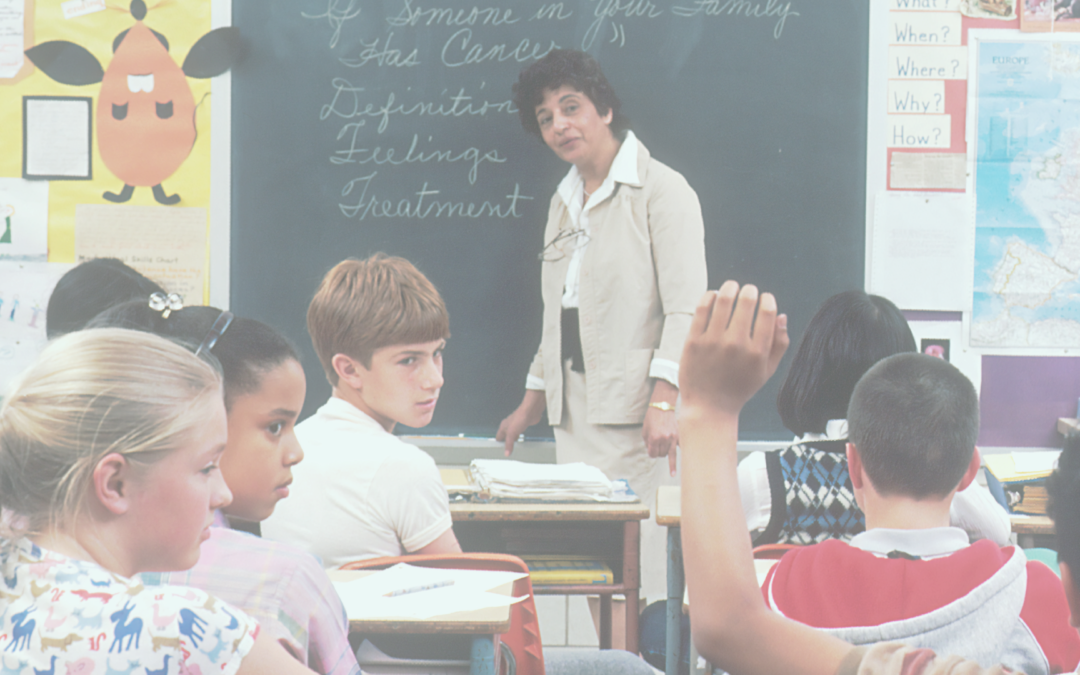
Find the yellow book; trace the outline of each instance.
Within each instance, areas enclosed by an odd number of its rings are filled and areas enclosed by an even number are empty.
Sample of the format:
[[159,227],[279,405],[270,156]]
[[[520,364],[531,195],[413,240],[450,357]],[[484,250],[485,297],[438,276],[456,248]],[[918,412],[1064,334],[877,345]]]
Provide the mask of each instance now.
[[614,583],[614,572],[604,561],[586,556],[548,555],[521,556],[529,568],[532,585],[609,585]]

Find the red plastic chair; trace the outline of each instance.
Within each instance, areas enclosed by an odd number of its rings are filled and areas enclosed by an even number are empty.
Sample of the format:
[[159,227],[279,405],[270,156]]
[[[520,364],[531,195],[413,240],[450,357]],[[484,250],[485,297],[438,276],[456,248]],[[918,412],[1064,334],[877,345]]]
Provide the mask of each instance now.
[[[508,647],[514,655],[517,675],[544,675],[544,659],[530,576],[515,582],[512,590],[515,597],[528,596],[511,607],[511,623],[509,631],[500,637],[500,641]],[[524,561],[513,555],[490,553],[449,553],[375,558],[346,563],[339,568],[345,570],[382,569],[403,562],[417,566],[449,568],[529,572],[527,565]]]
[[753,549],[753,555],[754,559],[779,559],[790,550],[800,547],[796,544],[764,544]]

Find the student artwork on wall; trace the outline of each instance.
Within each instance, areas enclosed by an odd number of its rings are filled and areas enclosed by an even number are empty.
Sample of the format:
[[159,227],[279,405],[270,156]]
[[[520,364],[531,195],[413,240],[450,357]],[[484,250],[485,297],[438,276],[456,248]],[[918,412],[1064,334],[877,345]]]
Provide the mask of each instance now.
[[1080,31],[1080,0],[1021,0],[1022,6],[1020,12],[1021,30],[1027,32],[1075,32]]
[[24,57],[23,50],[33,43],[33,23],[34,5],[33,0],[0,0],[0,85],[12,84],[27,76],[32,69],[32,65]]
[[45,311],[49,297],[57,281],[73,265],[65,264],[0,261],[0,396],[5,391],[12,379],[32,364],[47,342],[45,328],[46,320]]
[[150,187],[157,203],[170,205],[180,202],[181,194],[167,194],[162,184],[187,160],[197,137],[195,111],[197,104],[187,78],[210,78],[229,70],[239,54],[239,33],[231,27],[216,29],[202,36],[192,47],[181,66],[170,56],[168,37],[144,24],[148,10],[143,0],[132,0],[129,11],[135,23],[117,35],[112,43],[113,55],[106,69],[91,51],[76,42],[61,40],[43,42],[26,51],[26,56],[49,77],[62,84],[74,86],[100,85],[97,107],[97,125],[99,149],[102,161],[123,184],[117,192],[105,191],[101,197],[115,203],[129,202],[136,187]]
[[[5,29],[14,34],[15,12],[25,20],[16,52],[23,65],[19,77],[6,79],[0,71],[0,178],[29,179],[48,186],[45,216],[48,221],[48,259],[59,263],[75,261],[75,208],[80,204],[109,205],[106,192],[124,196],[125,186],[132,186],[126,205],[207,208],[211,205],[211,148],[213,95],[213,72],[196,68],[193,64],[231,62],[236,40],[206,41],[207,36],[227,37],[236,31],[215,32],[212,17],[212,0],[145,0],[143,18],[136,19],[140,4],[125,0],[0,0],[0,43],[4,44]],[[103,134],[102,113],[114,124],[112,104],[127,105],[126,123],[160,124],[143,131]],[[53,62],[36,66],[25,53],[46,44],[53,44]],[[66,77],[95,80],[84,84],[59,81],[50,76],[49,68],[67,72]],[[125,72],[123,68],[144,69],[152,57],[168,74],[157,71]],[[178,195],[176,206],[162,206],[153,191],[156,184],[166,199]],[[171,97],[154,100],[140,113],[136,104],[167,92]],[[111,79],[114,97],[129,94],[130,100],[106,99]],[[150,56],[137,57],[131,52],[140,43]],[[191,97],[188,109],[180,105],[185,91]],[[227,183],[213,185],[213,190],[228,190]],[[174,104],[172,118],[167,118],[169,100]],[[133,151],[135,137],[142,146]],[[15,43],[17,36],[8,35],[8,42]],[[139,32],[150,41],[136,39]]]
[[0,260],[11,260],[45,262],[47,258],[47,218],[49,183],[41,181],[28,181],[17,178],[0,178]]

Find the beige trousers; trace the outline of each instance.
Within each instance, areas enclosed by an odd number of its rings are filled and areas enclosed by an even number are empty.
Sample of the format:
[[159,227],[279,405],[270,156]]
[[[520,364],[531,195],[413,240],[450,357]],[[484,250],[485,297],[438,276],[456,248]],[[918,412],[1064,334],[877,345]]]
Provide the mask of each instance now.
[[594,425],[586,422],[586,388],[584,375],[570,370],[569,365],[564,365],[564,405],[561,425],[554,427],[557,463],[581,462],[598,467],[611,479],[625,478],[633,490],[651,512],[650,519],[641,522],[641,606],[666,598],[666,529],[655,524],[656,490],[661,485],[677,484],[677,479],[670,478],[667,458],[654,459],[649,457],[642,435],[642,425]]

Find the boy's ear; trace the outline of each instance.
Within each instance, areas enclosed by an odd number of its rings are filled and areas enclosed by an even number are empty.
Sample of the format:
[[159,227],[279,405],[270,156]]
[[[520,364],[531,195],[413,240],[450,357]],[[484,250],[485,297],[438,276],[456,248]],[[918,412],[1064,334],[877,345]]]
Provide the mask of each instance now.
[[121,515],[127,512],[131,505],[128,492],[128,482],[131,478],[131,466],[123,455],[116,453],[110,453],[101,459],[95,467],[92,475],[94,494],[100,504],[109,512],[115,515]]
[[1080,592],[1075,583],[1074,578],[1068,565],[1059,558],[1058,562],[1060,571],[1061,579],[1070,611],[1070,624],[1075,627],[1080,627]]
[[854,444],[848,442],[846,445],[846,453],[848,464],[848,472],[854,489],[862,489],[864,481],[863,478],[863,469],[861,463],[861,458]]
[[343,382],[353,389],[358,390],[362,390],[363,386],[363,374],[366,370],[355,360],[347,355],[338,353],[332,357],[331,363],[339,379],[339,382]]
[[961,491],[967,488],[975,479],[981,467],[981,456],[977,448],[975,448],[968,466],[962,478],[957,487],[957,491]]

